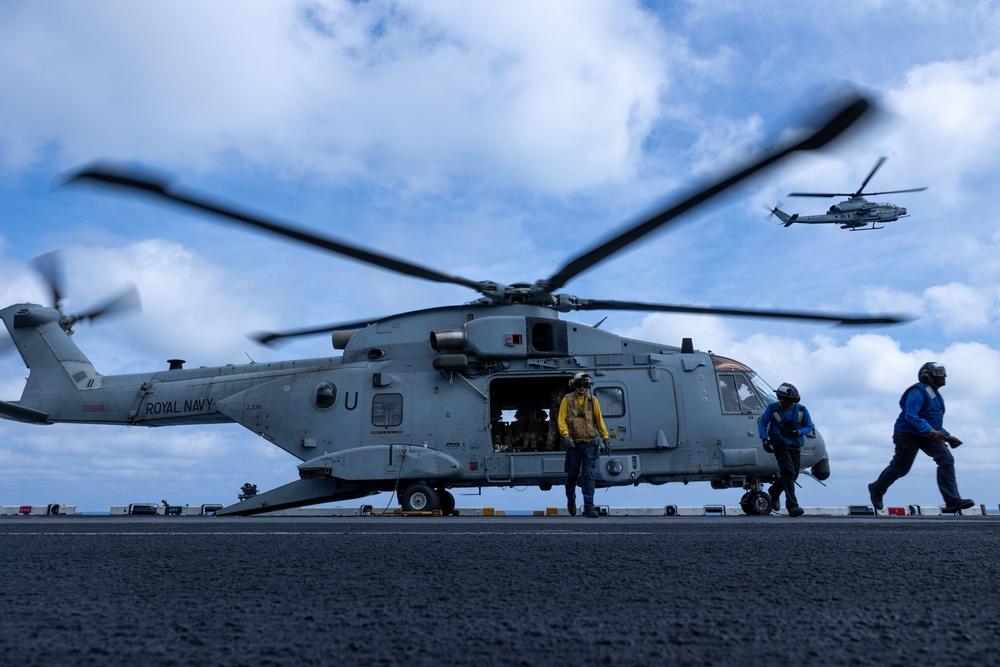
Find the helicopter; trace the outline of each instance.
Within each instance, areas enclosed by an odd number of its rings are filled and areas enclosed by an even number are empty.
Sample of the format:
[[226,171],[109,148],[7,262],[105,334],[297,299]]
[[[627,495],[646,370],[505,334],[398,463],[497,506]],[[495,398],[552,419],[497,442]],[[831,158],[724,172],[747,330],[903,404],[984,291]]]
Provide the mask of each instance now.
[[[571,279],[721,193],[799,151],[820,150],[869,112],[874,103],[855,94],[813,133],[786,148],[772,150],[754,162],[656,212],[570,260],[547,279],[509,284],[460,277],[326,237],[213,200],[127,166],[96,162],[67,177],[62,183],[101,185],[176,205],[408,276],[469,287],[481,296],[467,303],[257,336],[265,345],[296,336],[328,334],[340,356],[195,368],[173,358],[163,370],[125,375],[101,375],[72,339],[74,318],[60,311],[58,295],[53,306],[21,302],[0,310],[0,315],[30,373],[19,401],[0,401],[0,417],[30,424],[81,423],[156,427],[236,422],[300,460],[297,479],[268,491],[247,490],[216,515],[249,515],[393,492],[403,511],[455,512],[454,489],[531,486],[546,490],[565,482],[564,453],[546,436],[555,417],[552,405],[566,393],[575,372],[589,372],[611,437],[599,459],[595,478],[599,487],[705,481],[719,489],[743,488],[740,505],[747,514],[770,514],[773,504],[762,486],[778,476],[776,460],[763,450],[756,421],[776,395],[747,364],[697,349],[687,337],[676,346],[633,339],[559,317],[576,310],[673,312],[813,321],[847,325],[887,325],[906,321],[903,317],[690,306],[581,298],[558,292]],[[817,431],[806,438],[801,465],[819,481],[830,477],[829,461],[823,436]],[[525,416],[534,438],[511,439],[514,430],[502,417],[516,411]]]
[[888,158],[882,155],[876,162],[874,166],[857,191],[853,193],[814,193],[792,192],[787,196],[808,197],[827,197],[848,196],[848,200],[832,205],[825,214],[808,216],[802,216],[798,214],[789,214],[779,209],[780,204],[768,210],[781,221],[785,228],[795,224],[839,224],[840,228],[853,231],[883,229],[885,224],[878,227],[878,223],[892,222],[904,217],[908,217],[907,209],[890,203],[877,203],[868,201],[863,194],[870,196],[925,191],[927,187],[869,193],[864,193],[864,188]]

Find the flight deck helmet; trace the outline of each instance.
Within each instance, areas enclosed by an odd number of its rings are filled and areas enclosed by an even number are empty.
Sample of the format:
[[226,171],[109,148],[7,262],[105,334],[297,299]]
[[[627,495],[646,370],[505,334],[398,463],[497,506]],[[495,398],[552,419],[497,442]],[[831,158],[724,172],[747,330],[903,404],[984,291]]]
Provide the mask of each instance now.
[[788,399],[795,403],[800,403],[800,395],[795,386],[790,383],[784,382],[774,391],[779,399]]
[[588,373],[580,372],[575,374],[573,378],[570,382],[570,386],[575,389],[581,387],[588,388],[594,385],[591,377]]
[[944,366],[937,362],[927,362],[922,365],[918,372],[918,380],[937,388],[945,386],[946,382],[946,370]]

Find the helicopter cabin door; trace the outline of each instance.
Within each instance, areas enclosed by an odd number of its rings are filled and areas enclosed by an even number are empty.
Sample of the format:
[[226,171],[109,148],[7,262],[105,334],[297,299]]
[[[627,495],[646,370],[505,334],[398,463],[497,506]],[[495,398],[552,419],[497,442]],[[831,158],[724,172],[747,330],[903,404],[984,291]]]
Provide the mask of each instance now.
[[606,372],[596,377],[593,392],[600,404],[603,417],[611,438],[609,443],[613,454],[617,450],[627,451],[653,449],[659,450],[676,448],[680,440],[677,399],[673,374],[667,367],[653,367],[648,369],[625,369]]

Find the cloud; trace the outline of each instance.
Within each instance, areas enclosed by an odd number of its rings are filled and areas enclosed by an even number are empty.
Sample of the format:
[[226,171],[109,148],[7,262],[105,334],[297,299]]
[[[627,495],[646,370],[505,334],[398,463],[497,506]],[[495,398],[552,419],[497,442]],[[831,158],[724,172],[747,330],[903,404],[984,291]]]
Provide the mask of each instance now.
[[875,312],[894,312],[924,319],[923,326],[939,327],[948,336],[977,334],[995,329],[1000,311],[1000,284],[972,285],[955,281],[941,285],[932,285],[919,294],[897,291],[884,287],[865,289],[865,306]]
[[218,5],[137,3],[124,6],[95,4],[68,8],[55,17],[27,3],[7,8],[0,33],[1,84],[8,93],[0,105],[0,162],[11,170],[52,160],[63,168],[102,156],[205,169],[220,168],[235,157],[280,171],[339,179],[379,172],[417,187],[434,187],[440,175],[498,175],[508,182],[561,192],[631,176],[644,138],[661,113],[661,98],[668,83],[663,34],[635,5],[573,4],[524,3],[517,12],[507,5],[436,3],[409,5],[250,2]]
[[988,110],[1000,107],[1000,48],[966,60],[944,60],[915,66],[907,72],[905,83],[884,95],[887,105],[894,115],[890,141],[897,146],[906,169],[933,183],[935,198],[952,207],[958,204],[967,180],[986,169],[997,167],[1000,144],[1000,119]]
[[965,332],[981,330],[994,326],[997,309],[997,296],[959,283],[950,283],[946,285],[935,286],[927,289],[925,295],[930,308],[942,323],[947,333]]

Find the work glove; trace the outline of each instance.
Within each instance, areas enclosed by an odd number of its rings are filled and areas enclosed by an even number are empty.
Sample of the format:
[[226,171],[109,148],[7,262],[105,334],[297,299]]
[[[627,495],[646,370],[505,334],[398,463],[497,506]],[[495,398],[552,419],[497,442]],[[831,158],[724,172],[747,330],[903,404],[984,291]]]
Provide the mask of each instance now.
[[571,436],[565,435],[562,440],[564,448],[567,450],[573,449],[575,444]]
[[597,438],[597,442],[599,454],[604,455],[610,455],[610,447],[607,440],[601,438]]
[[946,434],[941,431],[936,430],[932,429],[928,435],[933,441],[938,442],[944,441],[947,437]]
[[766,453],[772,454],[774,453],[774,449],[769,439],[763,439],[762,444],[763,448]]
[[952,448],[956,448],[963,444],[961,440],[954,436],[950,435],[945,435],[944,439]]
[[781,428],[782,435],[786,437],[792,439],[797,439],[800,435],[798,429]]

